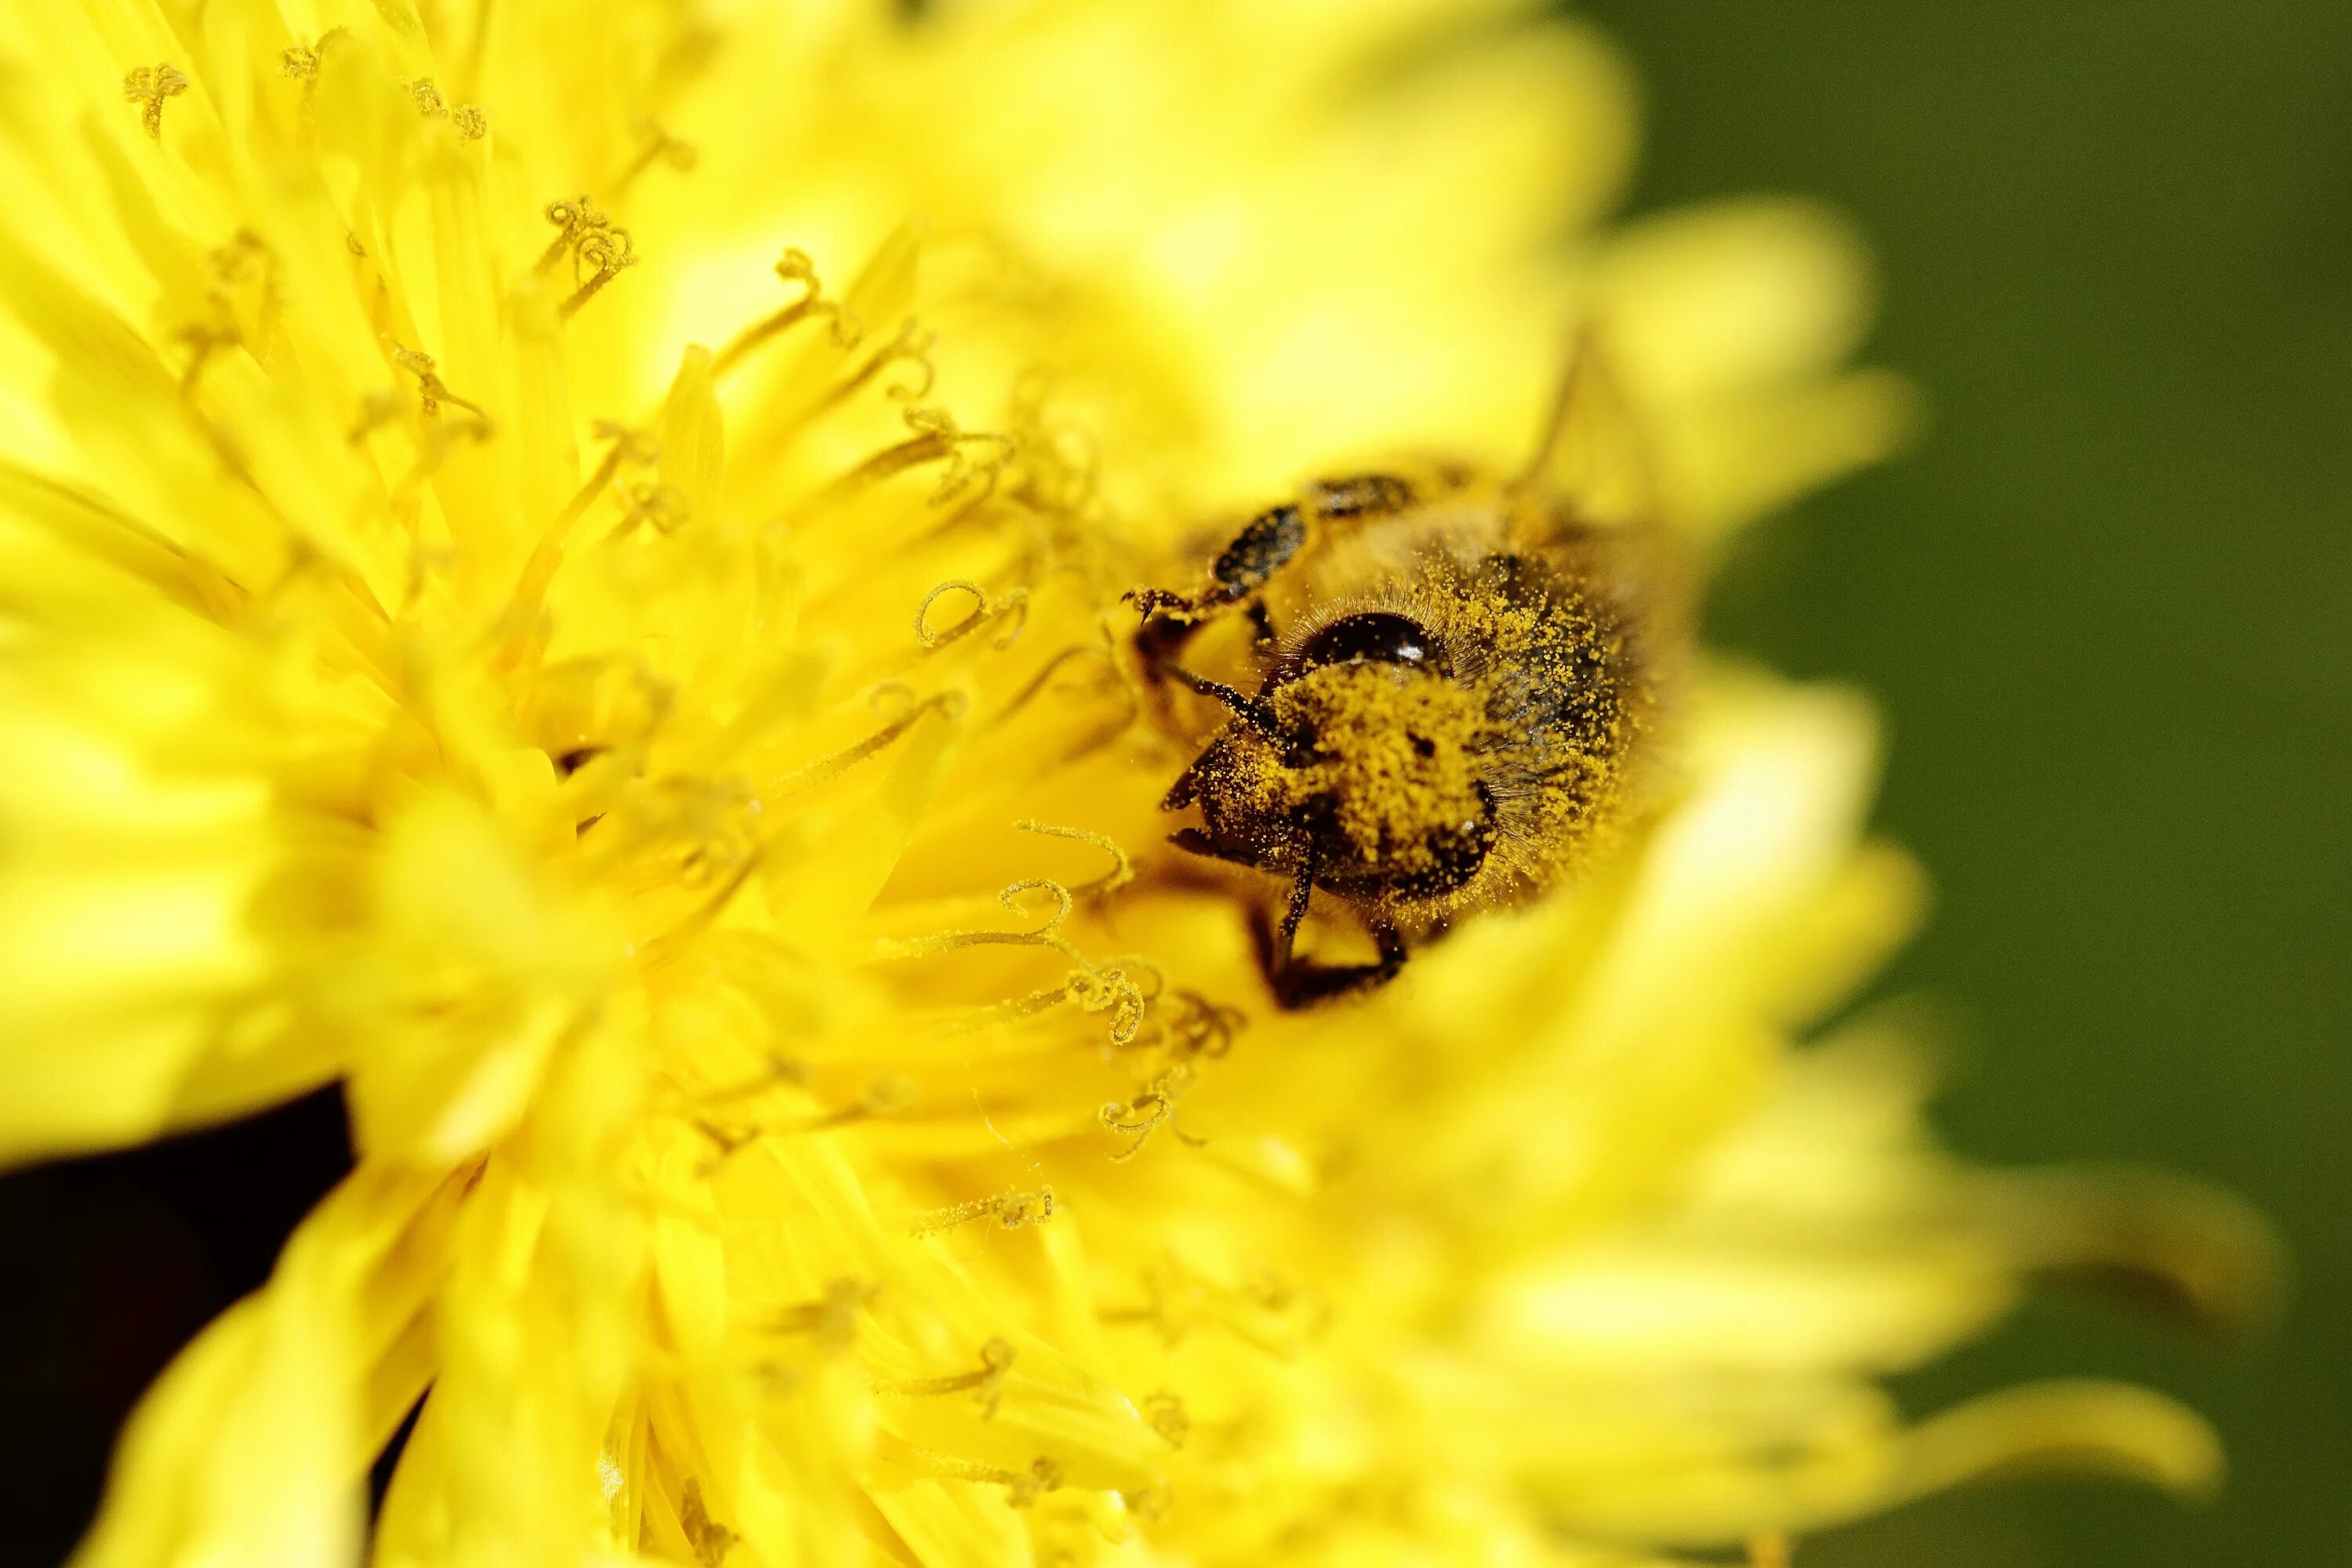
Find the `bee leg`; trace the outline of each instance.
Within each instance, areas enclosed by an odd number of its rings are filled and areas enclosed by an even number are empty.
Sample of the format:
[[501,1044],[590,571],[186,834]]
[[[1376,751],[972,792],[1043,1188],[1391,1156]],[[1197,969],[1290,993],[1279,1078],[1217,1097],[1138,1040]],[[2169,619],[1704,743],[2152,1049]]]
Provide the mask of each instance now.
[[1365,922],[1378,947],[1379,958],[1370,964],[1330,965],[1298,957],[1295,952],[1296,936],[1311,900],[1314,869],[1311,860],[1295,879],[1279,926],[1270,923],[1268,913],[1262,906],[1252,910],[1252,935],[1260,969],[1278,1005],[1287,1011],[1301,1010],[1346,994],[1374,989],[1395,978],[1408,955],[1402,935],[1390,921],[1368,916]]
[[1195,857],[1255,868],[1255,861],[1247,852],[1220,845],[1198,828],[1186,827],[1168,837],[1167,842],[1173,847]]

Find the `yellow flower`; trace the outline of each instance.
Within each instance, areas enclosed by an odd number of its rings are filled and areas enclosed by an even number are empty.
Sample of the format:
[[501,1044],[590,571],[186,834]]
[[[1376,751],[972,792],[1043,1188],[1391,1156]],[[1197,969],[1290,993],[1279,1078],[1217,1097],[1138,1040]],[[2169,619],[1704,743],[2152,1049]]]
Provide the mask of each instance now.
[[1184,756],[1138,713],[1117,597],[1302,475],[1412,448],[1505,468],[1527,453],[1574,321],[1606,328],[1676,524],[1699,543],[1890,444],[1905,402],[1885,375],[1841,369],[1864,308],[1855,247],[1809,208],[1756,202],[1596,233],[1630,151],[1627,83],[1582,31],[1440,1],[947,4],[917,19],[879,0],[778,6],[121,0],[9,9],[0,38],[0,1155],[16,1162],[135,1142],[342,1083],[360,1163],[296,1231],[270,1283],[202,1334],[127,1429],[89,1563],[331,1563],[361,1551],[366,1467],[422,1395],[372,1543],[379,1563],[1646,1563],[1682,1545],[1771,1540],[1985,1472],[2048,1459],[2201,1488],[2217,1466],[2204,1426],[2157,1395],[2086,1383],[2020,1389],[1906,1426],[1874,1382],[1979,1330],[2041,1271],[2124,1271],[2220,1313],[2259,1275],[2261,1234],[2223,1201],[2147,1180],[1990,1176],[1946,1162],[1920,1131],[1921,1069],[1890,1022],[1791,1047],[1913,921],[1920,881],[1899,851],[1859,839],[1874,742],[1857,699],[1715,667],[1692,678],[1668,805],[1590,876],[1533,908],[1472,920],[1372,999],[1288,1015],[1267,1005],[1234,903],[1168,876],[1158,801]]

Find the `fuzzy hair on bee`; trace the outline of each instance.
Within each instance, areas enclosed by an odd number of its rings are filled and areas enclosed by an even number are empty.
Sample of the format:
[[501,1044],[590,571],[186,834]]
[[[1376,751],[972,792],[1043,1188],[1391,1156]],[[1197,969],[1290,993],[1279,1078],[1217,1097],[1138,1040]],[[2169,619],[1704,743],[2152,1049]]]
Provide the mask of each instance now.
[[[1478,910],[1517,903],[1576,874],[1633,814],[1641,798],[1678,620],[1643,461],[1596,342],[1580,343],[1535,460],[1521,476],[1499,480],[1461,464],[1429,464],[1313,482],[1243,526],[1189,592],[1143,588],[1129,596],[1143,615],[1132,646],[1150,684],[1213,701],[1223,718],[1163,799],[1168,811],[1197,810],[1200,824],[1171,836],[1178,849],[1265,874],[1288,887],[1278,918],[1261,900],[1250,908],[1261,968],[1278,1004],[1297,1008],[1381,984],[1401,971],[1409,952]],[[1295,952],[1299,929],[1317,892],[1350,908],[1376,944],[1371,963],[1322,963]],[[1162,700],[1162,721],[1189,742],[1179,704]]]

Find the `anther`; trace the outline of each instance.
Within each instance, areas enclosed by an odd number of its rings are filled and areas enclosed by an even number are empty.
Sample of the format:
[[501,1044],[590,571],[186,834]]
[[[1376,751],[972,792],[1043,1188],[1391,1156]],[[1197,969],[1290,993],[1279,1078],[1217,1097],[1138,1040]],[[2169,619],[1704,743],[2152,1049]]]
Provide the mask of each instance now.
[[872,1380],[877,1392],[905,1396],[928,1396],[976,1391],[983,1417],[992,1417],[997,1412],[1006,1374],[1016,1358],[1016,1349],[1004,1339],[992,1337],[980,1347],[981,1367],[975,1372],[923,1379],[890,1379],[877,1375]]
[[452,125],[462,140],[478,141],[486,137],[488,127],[487,113],[481,106],[468,103],[458,105],[451,113]]
[[188,79],[175,67],[165,61],[137,68],[127,73],[121,87],[125,100],[142,104],[142,123],[151,139],[160,142],[164,100],[185,93],[191,85]]
[[409,84],[412,95],[421,115],[429,118],[446,118],[448,109],[436,85],[430,77],[417,79]]

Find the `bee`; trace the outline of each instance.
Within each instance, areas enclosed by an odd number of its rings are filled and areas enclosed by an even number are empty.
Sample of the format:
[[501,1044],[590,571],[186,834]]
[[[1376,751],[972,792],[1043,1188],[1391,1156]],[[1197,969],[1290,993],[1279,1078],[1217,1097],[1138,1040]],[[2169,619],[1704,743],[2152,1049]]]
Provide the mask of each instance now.
[[[1248,521],[1186,592],[1146,587],[1126,595],[1142,616],[1131,645],[1172,729],[1171,687],[1215,703],[1223,720],[1160,804],[1199,816],[1170,839],[1179,850],[1276,878],[1287,893],[1250,909],[1259,967],[1277,1004],[1296,1010],[1391,981],[1413,947],[1435,939],[1472,910],[1519,903],[1578,871],[1637,805],[1676,621],[1642,454],[1598,344],[1589,334],[1578,346],[1533,462],[1507,480],[1455,463],[1317,481]],[[1370,963],[1327,963],[1296,951],[1300,928],[1318,891],[1354,913],[1375,949]],[[1194,655],[1223,640],[1229,680],[1200,672]]]

